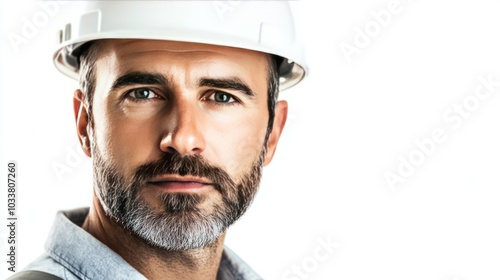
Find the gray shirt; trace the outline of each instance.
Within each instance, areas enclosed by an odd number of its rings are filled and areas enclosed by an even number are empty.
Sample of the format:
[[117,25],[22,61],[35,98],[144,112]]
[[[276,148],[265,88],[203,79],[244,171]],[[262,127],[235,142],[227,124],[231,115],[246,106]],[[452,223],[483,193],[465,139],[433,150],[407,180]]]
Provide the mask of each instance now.
[[[89,208],[83,208],[70,211],[61,211],[57,213],[55,221],[45,245],[45,253],[32,263],[27,266],[24,270],[35,270],[47,272],[68,280],[85,279],[85,280],[112,279],[142,280],[146,278],[126,262],[123,258],[82,229],[81,226],[88,214]],[[236,255],[229,248],[224,248],[217,276],[217,280],[255,280],[262,279]]]

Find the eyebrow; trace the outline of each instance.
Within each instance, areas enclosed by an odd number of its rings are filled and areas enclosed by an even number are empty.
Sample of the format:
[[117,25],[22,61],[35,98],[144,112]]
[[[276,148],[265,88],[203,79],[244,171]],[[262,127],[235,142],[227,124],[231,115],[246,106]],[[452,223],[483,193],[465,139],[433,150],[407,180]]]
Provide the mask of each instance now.
[[240,79],[236,77],[232,77],[230,78],[201,78],[199,81],[199,86],[216,87],[216,88],[236,90],[242,92],[248,96],[250,97],[254,97],[255,95],[253,91],[251,90],[249,86]]
[[[156,85],[160,84],[167,85],[169,84],[168,79],[164,76],[158,73],[138,72],[130,72],[123,75],[116,79],[112,86],[112,90],[116,90],[123,87],[140,84],[147,85]],[[248,85],[240,79],[236,77],[232,77],[228,78],[201,78],[198,83],[201,88],[201,86],[214,87],[223,89],[227,89],[236,90],[242,92],[250,97],[254,97],[255,95]]]
[[139,72],[130,72],[123,75],[116,79],[112,86],[112,90],[114,90],[127,86],[140,84],[149,85],[168,84],[168,79],[162,75],[157,73]]

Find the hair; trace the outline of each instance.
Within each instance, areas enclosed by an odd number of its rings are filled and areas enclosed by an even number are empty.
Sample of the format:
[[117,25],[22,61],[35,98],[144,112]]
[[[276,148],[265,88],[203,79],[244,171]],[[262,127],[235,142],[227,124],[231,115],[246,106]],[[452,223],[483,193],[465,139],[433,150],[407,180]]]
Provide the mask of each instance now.
[[99,52],[100,48],[98,42],[92,42],[82,46],[83,51],[81,53],[78,58],[80,68],[79,79],[80,89],[84,96],[85,100],[81,100],[86,103],[88,110],[89,122],[93,127],[93,116],[92,112],[93,100],[96,84],[96,63],[99,57]]
[[[100,52],[100,45],[97,40],[83,45],[82,50],[79,56],[80,74],[79,85],[80,83],[80,89],[85,97],[83,101],[87,104],[89,118],[89,122],[93,127],[92,107],[96,84],[96,63],[99,58]],[[268,98],[268,106],[269,118],[265,141],[266,144],[270,133],[272,131],[275,114],[275,109],[279,93],[279,83],[278,62],[281,58],[274,55],[268,55],[268,86],[267,90]]]

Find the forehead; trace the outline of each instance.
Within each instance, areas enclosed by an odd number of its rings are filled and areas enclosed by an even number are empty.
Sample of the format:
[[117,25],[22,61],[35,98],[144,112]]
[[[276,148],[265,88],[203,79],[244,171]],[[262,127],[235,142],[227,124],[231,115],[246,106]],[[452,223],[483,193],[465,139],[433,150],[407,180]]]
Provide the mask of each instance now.
[[261,52],[229,47],[195,43],[154,40],[102,40],[97,43],[98,53],[97,68],[108,73],[119,75],[129,72],[138,71],[154,72],[173,77],[182,73],[185,79],[194,78],[201,76],[235,76],[245,80],[250,83],[260,83],[267,80],[267,76],[270,59],[269,55]]

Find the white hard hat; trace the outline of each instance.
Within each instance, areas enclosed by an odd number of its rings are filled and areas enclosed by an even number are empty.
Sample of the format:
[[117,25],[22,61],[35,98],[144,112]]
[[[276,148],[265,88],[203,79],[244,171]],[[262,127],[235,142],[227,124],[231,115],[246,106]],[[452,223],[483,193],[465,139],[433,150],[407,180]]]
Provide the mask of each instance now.
[[102,39],[151,39],[202,43],[248,49],[272,54],[281,58],[279,67],[280,83],[280,91],[299,83],[307,72],[302,45],[297,42],[291,10],[287,1],[241,1],[227,0],[225,1],[85,1],[84,9],[79,17],[74,21],[67,24],[59,33],[59,45],[54,57],[55,66],[67,76],[77,79],[79,70],[79,61],[78,56],[81,51],[80,47],[90,41]]

